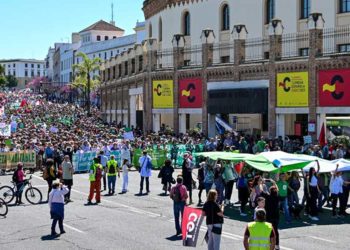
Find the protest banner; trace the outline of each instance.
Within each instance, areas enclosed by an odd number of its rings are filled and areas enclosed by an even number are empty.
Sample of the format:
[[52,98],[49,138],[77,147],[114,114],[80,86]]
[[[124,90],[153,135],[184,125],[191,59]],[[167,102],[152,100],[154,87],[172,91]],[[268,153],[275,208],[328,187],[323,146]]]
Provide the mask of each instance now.
[[[97,152],[95,152],[89,151],[91,152],[81,152],[74,154],[73,155],[73,166],[76,172],[84,172],[89,171],[91,164],[92,166],[93,160],[96,156],[97,158]],[[110,153],[109,155],[105,155],[109,158],[111,154],[115,156],[115,160],[118,162],[118,166],[121,167],[121,155],[120,151],[110,151]]]
[[[152,159],[152,164],[154,169],[159,169],[163,166],[164,166],[165,161],[167,158],[166,154],[166,150],[160,149],[150,149],[146,151],[149,153],[148,154]],[[143,150],[141,149],[135,149],[133,156],[132,163],[133,161],[133,166],[138,167],[140,166],[139,162],[139,158],[142,156]]]
[[200,209],[194,208],[187,206],[185,206],[182,222],[182,234],[183,246],[185,246],[196,247],[199,233],[203,221],[202,210]]
[[25,169],[35,169],[36,167],[36,155],[35,151],[31,150],[29,151],[10,152],[0,153],[0,169],[5,170],[13,170],[17,168],[17,164],[18,162],[22,162]]
[[132,131],[128,132],[124,132],[123,136],[125,140],[134,140],[134,136]]

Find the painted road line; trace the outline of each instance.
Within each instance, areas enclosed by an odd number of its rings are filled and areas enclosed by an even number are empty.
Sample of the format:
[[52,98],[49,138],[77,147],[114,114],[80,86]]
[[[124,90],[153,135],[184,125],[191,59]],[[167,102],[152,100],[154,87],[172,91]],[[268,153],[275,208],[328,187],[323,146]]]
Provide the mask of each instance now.
[[314,239],[323,241],[335,244],[336,243],[338,242],[331,240],[329,240],[324,238],[313,236],[308,236],[309,238],[313,238]]
[[83,234],[84,234],[86,233],[76,228],[71,226],[64,223],[64,225],[65,227],[77,232]]

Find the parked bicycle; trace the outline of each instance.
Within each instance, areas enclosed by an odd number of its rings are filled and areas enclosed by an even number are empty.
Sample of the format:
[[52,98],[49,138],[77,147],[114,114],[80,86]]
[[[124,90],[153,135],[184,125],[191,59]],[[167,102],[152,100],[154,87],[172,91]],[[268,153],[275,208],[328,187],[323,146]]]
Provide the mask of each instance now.
[[0,216],[4,217],[6,216],[8,212],[8,208],[7,205],[4,200],[0,198]]
[[25,196],[27,200],[29,203],[34,205],[39,204],[42,202],[42,195],[41,191],[37,188],[33,187],[30,180],[32,179],[32,174],[29,178],[24,181],[24,183],[20,189],[21,190],[17,190],[16,185],[13,181],[11,182],[13,185],[12,187],[8,186],[4,186],[0,187],[0,198],[3,199],[6,204],[7,204],[11,203],[18,193],[23,192],[26,186],[28,186],[27,190],[25,192]]

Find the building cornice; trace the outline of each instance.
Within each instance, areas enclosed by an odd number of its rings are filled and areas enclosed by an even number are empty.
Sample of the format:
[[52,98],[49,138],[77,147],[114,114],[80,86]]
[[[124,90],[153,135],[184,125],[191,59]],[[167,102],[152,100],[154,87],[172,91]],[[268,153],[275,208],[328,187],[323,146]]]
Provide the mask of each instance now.
[[146,20],[157,14],[168,7],[174,7],[177,5],[183,5],[191,3],[194,3],[203,2],[203,0],[145,0],[143,3],[143,8],[144,15]]

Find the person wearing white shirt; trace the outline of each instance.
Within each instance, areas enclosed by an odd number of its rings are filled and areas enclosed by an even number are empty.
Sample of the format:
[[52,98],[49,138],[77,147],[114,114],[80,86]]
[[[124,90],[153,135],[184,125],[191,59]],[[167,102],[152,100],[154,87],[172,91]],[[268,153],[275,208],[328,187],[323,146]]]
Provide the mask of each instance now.
[[65,232],[63,227],[64,213],[64,196],[69,192],[68,188],[57,181],[53,183],[52,189],[49,195],[49,199],[48,203],[50,208],[50,211],[51,219],[53,219],[51,229],[51,234],[52,236],[56,236],[57,234],[55,230],[58,221],[60,230],[60,234],[64,234]]
[[122,193],[126,193],[127,192],[128,184],[128,176],[129,166],[128,159],[124,159],[123,162],[122,166],[123,182],[122,189]]
[[[343,180],[342,176],[342,172],[338,172],[338,164],[337,167],[335,171],[332,176],[330,183],[330,189],[332,201],[332,210],[333,218],[339,217],[343,217],[345,213],[346,207],[344,208],[342,201],[343,195],[343,185],[345,185],[350,184],[350,182],[347,182]],[[337,215],[337,210],[336,212],[337,207],[338,199],[340,204],[338,216]]]

